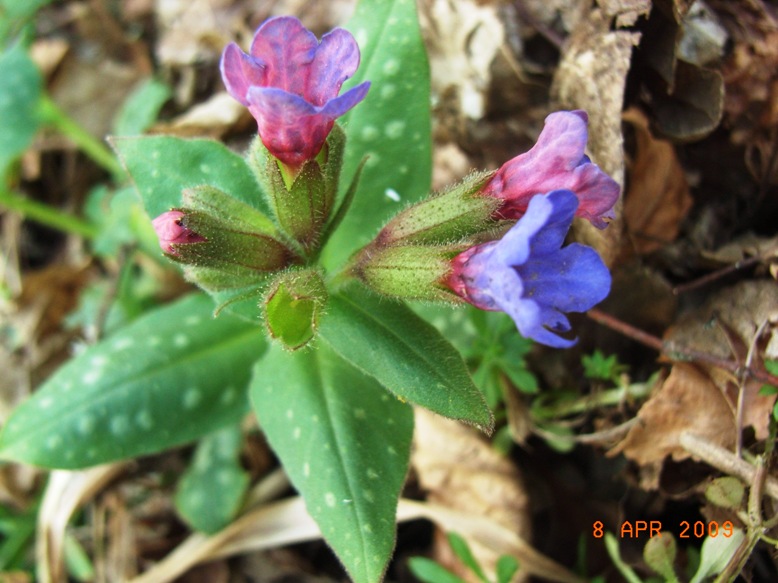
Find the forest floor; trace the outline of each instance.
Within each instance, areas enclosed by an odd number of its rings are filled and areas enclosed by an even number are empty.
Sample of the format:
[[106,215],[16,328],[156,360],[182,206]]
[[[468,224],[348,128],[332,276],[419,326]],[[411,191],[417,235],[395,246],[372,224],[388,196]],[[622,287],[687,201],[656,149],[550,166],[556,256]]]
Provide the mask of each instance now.
[[[492,169],[531,147],[550,111],[581,108],[589,112],[589,157],[624,186],[614,221],[603,231],[575,224],[572,237],[596,248],[613,272],[611,296],[594,310],[573,320],[580,340],[575,349],[560,351],[534,346],[521,356],[539,391],[519,390],[501,376],[497,440],[490,442],[470,428],[419,412],[405,497],[430,501],[475,517],[486,516],[522,535],[533,548],[579,577],[625,580],[627,565],[643,579],[655,575],[643,554],[652,526],[673,534],[678,551],[669,560],[681,580],[689,580],[699,564],[704,537],[715,538],[726,524],[747,533],[747,545],[717,549],[751,581],[778,581],[778,552],[774,543],[778,476],[774,471],[778,358],[778,15],[774,5],[758,0],[601,0],[596,3],[558,0],[419,0],[420,22],[430,61],[433,116],[433,191],[478,169]],[[217,138],[241,152],[257,127],[246,110],[226,96],[217,67],[222,48],[233,39],[244,43],[267,16],[293,13],[318,36],[347,21],[355,6],[352,0],[305,2],[301,0],[59,0],[42,7],[35,18],[31,56],[43,72],[50,99],[97,140],[112,133],[128,94],[153,78],[145,103],[154,118],[148,133]],[[189,290],[178,274],[132,255],[119,222],[99,253],[83,235],[0,208],[3,285],[0,420],[68,358],[76,345],[93,342],[111,322],[110,302],[118,296],[128,257],[147,273],[146,292],[124,311],[136,312]],[[173,510],[173,477],[185,469],[192,447],[137,460],[107,481],[71,494],[70,502],[83,509],[70,531],[83,551],[80,575],[102,581],[128,581],[174,551],[190,533]],[[59,133],[42,130],[22,158],[15,187],[34,200],[73,215],[93,217],[105,203],[112,176]],[[346,576],[324,543],[315,541],[221,558],[193,566],[178,581],[342,581]],[[35,515],[48,473],[19,464],[0,468],[0,495],[5,515],[29,526],[26,536],[4,529],[5,542],[18,535],[20,557],[2,581],[30,581]],[[425,519],[401,523],[388,581],[413,581],[407,558],[426,555],[473,581],[449,550],[444,534]],[[255,482],[272,471],[277,462],[259,434],[248,431],[241,460]],[[486,568],[493,568],[497,556],[462,523],[460,531]],[[551,568],[535,570],[537,579],[575,580]],[[747,487],[741,497],[725,476],[735,476]],[[603,532],[613,533],[619,551],[605,548]],[[69,575],[78,579],[78,560]]]

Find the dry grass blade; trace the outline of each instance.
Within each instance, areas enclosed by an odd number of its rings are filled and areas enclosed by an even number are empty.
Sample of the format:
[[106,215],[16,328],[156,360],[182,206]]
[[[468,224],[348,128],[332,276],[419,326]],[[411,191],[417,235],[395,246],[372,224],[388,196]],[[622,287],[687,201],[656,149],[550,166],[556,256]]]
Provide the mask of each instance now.
[[56,582],[65,580],[64,561],[64,548],[65,532],[71,516],[83,503],[91,498],[126,467],[125,462],[98,466],[87,470],[75,472],[69,471],[53,471],[50,476],[38,517],[36,544],[36,558],[38,575],[41,581]]
[[266,549],[319,538],[320,534],[319,528],[307,513],[302,498],[296,497],[272,503],[254,510],[243,516],[217,534],[210,536],[199,534],[192,535],[163,560],[144,574],[132,580],[131,583],[162,583],[173,580],[197,564],[218,558],[251,551]]

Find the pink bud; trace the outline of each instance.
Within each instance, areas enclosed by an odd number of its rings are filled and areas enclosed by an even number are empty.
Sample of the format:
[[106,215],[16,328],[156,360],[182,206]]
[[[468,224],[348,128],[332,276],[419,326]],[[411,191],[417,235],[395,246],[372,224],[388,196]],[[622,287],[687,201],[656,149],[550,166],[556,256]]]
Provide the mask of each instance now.
[[162,214],[152,221],[153,227],[158,237],[161,249],[166,253],[173,255],[178,255],[173,245],[196,243],[207,241],[204,237],[188,229],[182,222],[184,215],[183,211],[176,210],[172,210]]

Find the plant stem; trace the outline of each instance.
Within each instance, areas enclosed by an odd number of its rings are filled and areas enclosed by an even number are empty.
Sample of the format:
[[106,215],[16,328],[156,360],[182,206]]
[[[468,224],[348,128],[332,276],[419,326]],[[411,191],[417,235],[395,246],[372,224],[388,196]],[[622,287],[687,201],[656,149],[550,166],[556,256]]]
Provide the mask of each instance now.
[[80,149],[97,164],[112,174],[115,180],[119,183],[125,176],[125,172],[118,160],[104,144],[86,131],[60,108],[49,96],[43,95],[40,102],[40,114],[45,122],[52,125],[61,133],[73,141],[76,145]]
[[592,308],[585,314],[592,320],[608,327],[625,336],[656,350],[675,362],[700,362],[724,369],[738,375],[745,375],[766,384],[773,386],[778,386],[778,377],[764,370],[755,369],[735,361],[729,360],[690,348],[679,346],[673,342],[669,342],[647,333],[596,308]]
[[0,205],[14,211],[20,212],[24,217],[61,231],[82,236],[91,239],[97,235],[98,229],[93,225],[73,215],[58,210],[48,205],[30,199],[16,193],[0,189]]

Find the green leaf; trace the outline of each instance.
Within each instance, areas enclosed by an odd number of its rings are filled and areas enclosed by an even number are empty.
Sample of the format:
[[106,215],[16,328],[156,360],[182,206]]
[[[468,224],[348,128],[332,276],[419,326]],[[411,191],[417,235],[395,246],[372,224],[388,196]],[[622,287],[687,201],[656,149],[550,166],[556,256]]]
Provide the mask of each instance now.
[[450,572],[435,561],[422,557],[414,557],[409,559],[408,566],[415,577],[425,583],[465,583],[464,580]]
[[[52,0],[0,0],[0,43],[4,42],[20,33],[27,23],[35,14],[40,8],[50,3]],[[30,36],[35,35],[34,31],[29,31]]]
[[649,538],[643,550],[643,556],[647,565],[658,574],[662,576],[667,583],[678,583],[679,581],[673,566],[677,554],[676,543],[672,533],[664,533],[664,535]]
[[242,442],[242,435],[239,426],[235,425],[205,436],[199,443],[190,466],[179,482],[174,500],[176,508],[186,523],[196,530],[211,534],[218,531],[228,524],[239,510],[249,483],[249,477],[240,464],[239,455]]
[[30,398],[15,410],[0,434],[0,458],[53,468],[81,468],[105,462],[158,452],[170,447],[188,442],[238,420],[246,412],[245,388],[249,381],[252,362],[261,356],[266,345],[261,328],[231,316],[212,317],[212,301],[204,295],[196,294],[165,307],[154,310],[96,345],[89,348],[62,367]]
[[161,108],[171,96],[170,87],[152,77],[143,81],[133,90],[125,101],[114,122],[113,133],[119,136],[140,135],[155,122]]
[[484,583],[489,583],[480,565],[474,557],[470,548],[465,539],[460,535],[451,531],[448,535],[448,540],[451,547],[456,556],[461,560],[463,564],[467,567]]
[[745,487],[739,479],[732,476],[725,476],[715,479],[705,488],[705,498],[717,507],[735,510],[740,508],[745,498]]
[[324,536],[356,583],[373,583],[381,580],[394,546],[397,501],[407,470],[413,427],[412,408],[389,396],[374,380],[358,371],[325,347],[315,350],[302,350],[290,353],[273,343],[264,359],[255,366],[250,397],[261,427],[295,487],[305,499],[308,511],[321,528]]
[[205,139],[185,139],[167,136],[144,136],[140,137],[114,137],[110,140],[135,184],[143,201],[149,216],[153,218],[175,207],[181,206],[181,194],[184,189],[204,185],[216,187],[269,215],[265,199],[251,171],[242,158],[218,142]]
[[95,571],[94,566],[88,554],[75,537],[71,534],[67,532],[64,542],[64,548],[65,562],[68,573],[74,580],[85,582],[95,580]]
[[43,88],[43,81],[40,72],[25,50],[21,46],[17,45],[0,54],[0,77],[3,81],[0,85],[0,144],[0,179],[4,179],[9,165],[29,146],[41,123],[38,108]]
[[512,579],[519,568],[519,563],[513,556],[507,555],[503,555],[498,560],[496,569],[497,583],[511,583]]
[[635,572],[622,558],[620,554],[618,538],[610,532],[606,532],[604,538],[605,547],[614,565],[627,583],[642,583],[641,579]]
[[400,397],[444,416],[470,423],[487,432],[492,432],[494,420],[482,394],[474,384],[459,353],[434,327],[423,320],[403,304],[381,299],[353,285],[346,294],[331,296],[327,311],[321,322],[318,335],[345,359],[364,372],[375,378],[387,389]]
[[372,82],[367,97],[342,119],[342,124],[347,136],[347,140],[341,188],[343,193],[364,155],[368,157],[353,204],[324,251],[324,264],[330,267],[338,266],[355,250],[368,242],[391,215],[426,195],[431,183],[431,136],[429,67],[418,24],[415,0],[361,0],[353,17],[346,26],[354,35],[361,49],[361,64],[355,76],[344,86],[344,91],[366,80]]
[[745,532],[741,529],[735,528],[731,537],[726,537],[722,535],[715,537],[706,537],[702,544],[699,568],[689,583],[701,583],[709,578],[722,572],[734,555],[745,538]]

